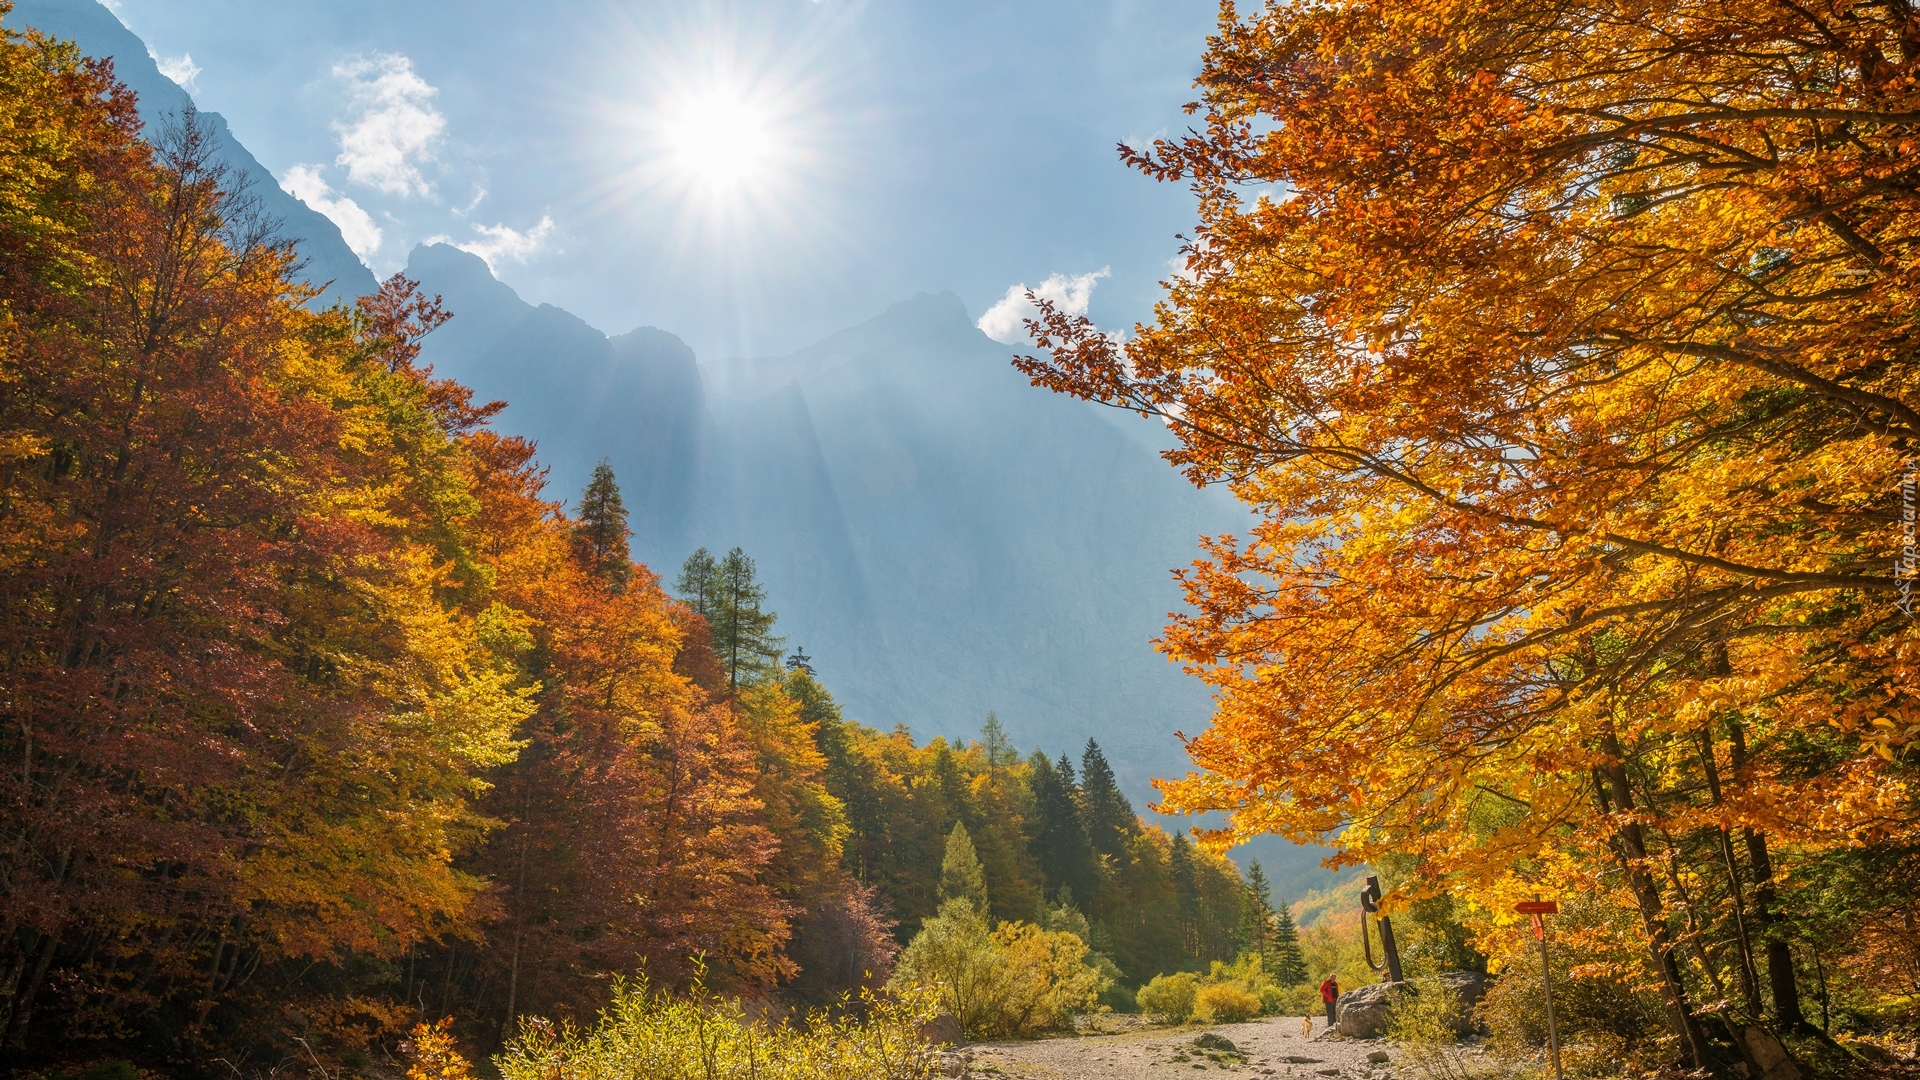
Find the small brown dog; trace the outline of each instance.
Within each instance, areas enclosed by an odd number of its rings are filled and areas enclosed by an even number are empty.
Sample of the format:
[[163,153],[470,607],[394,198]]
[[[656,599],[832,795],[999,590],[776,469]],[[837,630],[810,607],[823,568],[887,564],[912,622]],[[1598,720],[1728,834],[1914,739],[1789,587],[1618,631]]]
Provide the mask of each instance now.
[[1307,1038],[1311,1036],[1312,1028],[1312,1018],[1309,1016],[1302,1016],[1302,1037]]

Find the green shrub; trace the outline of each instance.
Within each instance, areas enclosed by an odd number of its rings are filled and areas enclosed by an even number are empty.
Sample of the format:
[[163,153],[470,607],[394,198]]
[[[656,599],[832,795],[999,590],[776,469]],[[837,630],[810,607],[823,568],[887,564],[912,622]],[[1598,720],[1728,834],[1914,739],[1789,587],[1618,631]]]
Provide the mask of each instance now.
[[1182,972],[1169,975],[1157,975],[1138,991],[1136,999],[1141,1011],[1158,1017],[1169,1024],[1184,1024],[1192,1017],[1199,983],[1199,976],[1190,972]]
[[891,985],[897,988],[923,987],[933,993],[943,1009],[955,1016],[969,1035],[977,1038],[1029,1034],[1070,1026],[1075,1017],[1099,1009],[1098,997],[1111,980],[1094,965],[1085,943],[1073,933],[1043,929],[1030,923],[1004,923],[990,932],[984,919],[965,898],[947,901],[899,956]]
[[863,1080],[874,1076],[898,1080],[931,1080],[940,1073],[937,1053],[919,1034],[939,1009],[931,994],[920,992],[880,995],[864,992],[865,1020],[813,1014],[799,1025],[750,1020],[738,1001],[710,996],[698,983],[685,998],[650,992],[644,978],[633,983],[615,981],[612,1001],[592,1029],[584,1031],[523,1017],[522,1034],[496,1062],[503,1080],[626,1080],[637,1077],[701,1077],[707,1080]]
[[1195,994],[1193,1006],[1194,1015],[1204,1023],[1211,1024],[1234,1023],[1245,1021],[1259,1014],[1261,1010],[1261,999],[1237,982],[1221,981],[1199,987]]

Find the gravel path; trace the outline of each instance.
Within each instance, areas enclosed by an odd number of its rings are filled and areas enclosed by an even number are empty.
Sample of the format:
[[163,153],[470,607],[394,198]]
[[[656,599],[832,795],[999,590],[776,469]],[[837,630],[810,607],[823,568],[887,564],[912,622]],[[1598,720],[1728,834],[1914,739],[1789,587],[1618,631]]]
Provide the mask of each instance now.
[[[971,1046],[971,1075],[977,1080],[1175,1080],[1201,1080],[1224,1073],[1239,1078],[1314,1080],[1337,1077],[1346,1080],[1387,1080],[1391,1064],[1376,1060],[1388,1050],[1383,1042],[1348,1039],[1326,1031],[1324,1018],[1312,1020],[1310,1033],[1304,1034],[1301,1017],[1280,1017],[1212,1027],[1167,1028],[1118,1017],[1105,1030],[1031,1042],[988,1043]],[[1208,1034],[1228,1040],[1232,1050],[1209,1044]]]

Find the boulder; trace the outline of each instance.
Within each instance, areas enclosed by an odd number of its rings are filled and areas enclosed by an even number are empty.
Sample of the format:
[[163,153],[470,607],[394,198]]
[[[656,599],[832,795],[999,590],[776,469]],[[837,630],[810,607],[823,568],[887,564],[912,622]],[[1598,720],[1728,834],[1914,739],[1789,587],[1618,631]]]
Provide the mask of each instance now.
[[1336,1004],[1337,1028],[1339,1033],[1350,1038],[1376,1038],[1385,1033],[1388,1013],[1394,998],[1410,990],[1407,982],[1391,982],[1365,986],[1340,994]]
[[1750,1026],[1736,1032],[1750,1075],[1761,1080],[1802,1080],[1803,1074],[1783,1044],[1773,1035],[1758,1027]]
[[[1394,999],[1401,994],[1416,992],[1411,982],[1371,984],[1342,994],[1337,1001],[1337,1029],[1342,1035],[1352,1038],[1377,1038],[1385,1033],[1389,1011]],[[1492,983],[1491,978],[1481,972],[1446,972],[1436,978],[1454,1000],[1455,1028],[1463,1034],[1471,1029],[1473,1008],[1486,994]]]
[[921,1026],[920,1033],[923,1040],[936,1046],[962,1047],[966,1042],[963,1029],[957,1018],[950,1014],[941,1013]]
[[1228,1053],[1238,1053],[1239,1049],[1233,1042],[1220,1035],[1210,1032],[1202,1034],[1195,1039],[1193,1044],[1198,1048],[1216,1050]]

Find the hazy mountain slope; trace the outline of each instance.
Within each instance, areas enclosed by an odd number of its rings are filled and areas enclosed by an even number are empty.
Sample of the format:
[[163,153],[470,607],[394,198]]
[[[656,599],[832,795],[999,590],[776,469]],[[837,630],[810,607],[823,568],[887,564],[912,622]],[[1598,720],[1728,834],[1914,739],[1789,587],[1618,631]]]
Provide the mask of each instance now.
[[[114,60],[116,76],[138,95],[140,112],[150,134],[193,102],[186,91],[161,73],[142,40],[125,27],[111,11],[95,0],[18,0],[3,22],[10,29],[32,27],[57,38],[75,41],[85,55]],[[328,289],[319,304],[370,293],[376,286],[374,275],[356,257],[333,222],[282,190],[271,174],[233,136],[219,113],[201,111],[200,116],[213,130],[220,158],[238,177],[244,178],[267,212],[282,223],[282,233],[298,241],[298,251],[306,263],[304,278]]]
[[[595,461],[610,458],[632,511],[634,554],[670,578],[693,547],[742,547],[755,557],[791,645],[802,646],[853,717],[884,727],[904,722],[922,737],[971,735],[993,709],[1020,744],[1076,754],[1089,736],[1099,739],[1136,802],[1152,797],[1148,779],[1188,768],[1173,731],[1201,728],[1209,710],[1204,690],[1154,653],[1149,643],[1180,599],[1167,571],[1192,559],[1197,534],[1244,528],[1244,512],[1222,493],[1195,491],[1153,451],[1160,431],[1033,388],[1009,366],[1009,350],[977,331],[957,297],[921,295],[791,356],[695,364],[692,353],[674,336],[649,327],[612,340],[556,308],[527,305],[468,253],[442,245],[415,249],[407,273],[444,297],[456,318],[427,341],[425,359],[509,406],[501,427],[537,438],[557,494],[576,495]],[[1324,881],[1314,853],[1274,841],[1254,847],[1288,898]]]
[[500,428],[538,440],[542,460],[552,471],[556,495],[575,496],[598,459],[613,457],[636,535],[633,547],[657,564],[658,553],[678,551],[680,560],[693,516],[693,495],[704,468],[701,447],[707,423],[701,379],[692,350],[672,334],[648,326],[611,339],[560,308],[526,304],[511,288],[495,279],[482,259],[447,244],[416,246],[405,271],[426,293],[443,295],[455,317],[427,339],[421,359],[474,388],[479,399],[508,401]]

